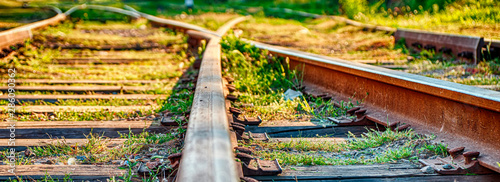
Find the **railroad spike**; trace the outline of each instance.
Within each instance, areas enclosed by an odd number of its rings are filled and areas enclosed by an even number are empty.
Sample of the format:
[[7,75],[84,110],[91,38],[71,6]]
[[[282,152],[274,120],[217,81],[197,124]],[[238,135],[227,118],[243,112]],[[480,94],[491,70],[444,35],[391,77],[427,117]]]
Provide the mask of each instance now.
[[465,159],[465,164],[467,165],[472,163],[472,161],[478,158],[480,154],[480,152],[474,151],[471,151],[463,153],[463,155]]
[[455,148],[448,150],[448,152],[452,158],[456,158],[458,155],[462,154],[465,148],[466,147],[459,147]]

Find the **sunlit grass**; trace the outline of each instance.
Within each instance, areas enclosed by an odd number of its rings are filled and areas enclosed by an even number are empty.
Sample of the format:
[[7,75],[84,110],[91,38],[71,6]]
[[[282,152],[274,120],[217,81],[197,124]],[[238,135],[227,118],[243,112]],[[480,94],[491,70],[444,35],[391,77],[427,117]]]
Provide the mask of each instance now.
[[[425,153],[430,153],[434,155],[447,156],[446,146],[441,144],[432,144],[428,142],[432,137],[417,134],[411,130],[399,132],[395,132],[391,130],[386,130],[382,132],[371,130],[358,137],[352,134],[347,135],[349,138],[343,142],[311,142],[306,139],[299,138],[286,142],[269,142],[253,141],[245,145],[250,147],[257,145],[264,149],[256,152],[256,155],[263,159],[270,160],[277,159],[281,164],[288,165],[343,165],[366,164],[395,162],[401,159],[410,159],[414,160],[418,159],[418,154]],[[351,156],[352,150],[371,157],[362,156],[358,157]],[[380,147],[385,146],[383,150],[367,150],[374,148]],[[331,155],[335,157],[326,157]]]

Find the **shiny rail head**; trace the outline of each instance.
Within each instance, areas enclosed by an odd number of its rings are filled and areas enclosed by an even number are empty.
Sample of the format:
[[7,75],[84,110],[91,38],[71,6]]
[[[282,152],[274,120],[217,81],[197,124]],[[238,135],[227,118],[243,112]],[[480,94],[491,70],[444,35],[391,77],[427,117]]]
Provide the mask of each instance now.
[[99,10],[113,12],[129,16],[137,19],[141,17],[141,15],[135,12],[122,9],[114,7],[97,5],[93,5],[81,4],[83,5],[78,5],[71,8],[64,13],[64,14],[68,16],[78,10],[89,9]]

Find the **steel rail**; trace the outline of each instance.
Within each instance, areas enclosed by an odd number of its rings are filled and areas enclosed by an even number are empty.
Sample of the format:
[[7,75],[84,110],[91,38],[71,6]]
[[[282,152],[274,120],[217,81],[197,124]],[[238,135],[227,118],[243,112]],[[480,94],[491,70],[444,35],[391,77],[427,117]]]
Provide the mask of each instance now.
[[167,19],[154,16],[144,13],[138,11],[131,7],[125,4],[124,8],[137,13],[141,15],[143,17],[154,23],[162,25],[166,25],[175,27],[176,28],[181,29],[185,31],[189,30],[193,30],[213,35],[218,37],[222,36],[210,30],[194,25],[191,24],[178,21]]
[[259,48],[267,50],[271,53],[280,56],[289,58],[291,68],[301,71],[304,75],[303,80],[307,87],[330,92],[338,98],[343,99],[353,98],[359,101],[364,101],[364,105],[372,112],[368,115],[380,124],[387,126],[398,121],[411,124],[413,128],[424,133],[432,132],[437,135],[438,139],[444,141],[450,148],[466,146],[466,150],[478,150],[482,153],[479,160],[482,165],[500,173],[500,168],[496,162],[500,161],[500,141],[500,92],[492,91],[475,87],[397,71],[364,64],[355,63],[333,58],[252,41],[247,41]]
[[[178,174],[178,181],[182,182],[201,181],[211,182],[234,181],[239,181],[239,176],[237,170],[230,137],[229,122],[226,113],[223,79],[222,78],[220,37],[212,37],[209,41],[204,52],[199,73],[188,125],[183,152]],[[222,36],[234,25],[246,19],[246,17],[240,17],[230,21],[221,27],[216,31],[217,35]]]

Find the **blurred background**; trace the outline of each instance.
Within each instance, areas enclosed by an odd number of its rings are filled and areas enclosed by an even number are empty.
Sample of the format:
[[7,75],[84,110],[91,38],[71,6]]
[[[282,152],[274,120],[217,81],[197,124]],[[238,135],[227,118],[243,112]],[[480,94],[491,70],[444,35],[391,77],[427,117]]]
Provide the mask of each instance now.
[[[64,11],[77,4],[95,4],[119,7],[126,5],[133,7],[140,11],[159,16],[170,17],[181,14],[199,14],[207,12],[233,12],[241,14],[250,14],[254,16],[271,16],[283,18],[303,19],[303,17],[294,17],[294,14],[278,11],[273,8],[284,8],[311,13],[326,15],[339,15],[362,22],[393,27],[411,28],[453,33],[481,36],[500,40],[500,1],[494,0],[373,0],[251,0],[194,0],[192,9],[185,6],[186,0],[120,0],[9,0],[0,0],[0,29],[2,30],[18,26],[27,23],[50,17],[55,15],[54,11],[41,7],[50,6],[56,6]],[[86,19],[104,19],[114,20],[127,19],[127,17],[111,13],[92,10],[78,11],[79,12],[71,16]]]

